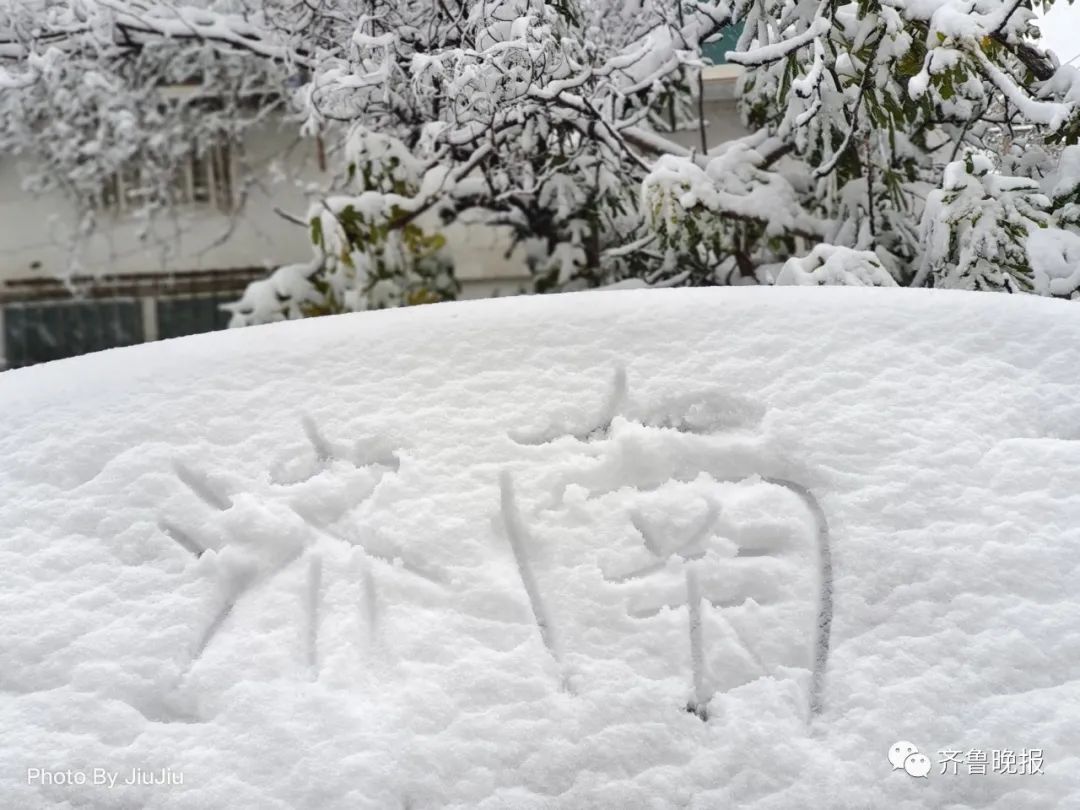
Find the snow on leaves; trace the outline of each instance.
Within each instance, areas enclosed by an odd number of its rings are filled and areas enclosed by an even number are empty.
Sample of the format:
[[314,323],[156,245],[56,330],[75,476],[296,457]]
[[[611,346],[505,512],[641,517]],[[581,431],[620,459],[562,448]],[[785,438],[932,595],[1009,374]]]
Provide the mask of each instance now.
[[[723,145],[704,171],[679,157],[659,160],[646,181],[653,226],[662,243],[672,248],[693,243],[701,266],[687,276],[698,283],[766,282],[777,275],[761,268],[794,259],[807,248],[789,239],[800,233],[828,246],[873,252],[892,278],[904,285],[929,285],[1073,295],[1061,270],[1054,286],[1033,278],[1023,243],[1033,221],[1058,232],[1076,227],[1056,215],[1058,204],[1019,203],[1016,183],[1035,184],[1054,172],[1056,143],[1075,141],[1080,123],[1076,71],[1038,50],[1031,4],[1010,2],[801,5],[779,0],[747,8],[739,49],[728,58],[748,68],[741,81],[741,105],[754,133],[746,139],[756,176],[747,179],[721,165],[733,144]],[[981,160],[1000,155],[987,177],[987,191],[1013,197],[983,220],[985,230],[997,229],[1007,233],[1002,244],[990,245],[980,229],[963,225],[963,214],[943,221],[940,203],[932,198],[924,210],[927,188],[948,184],[949,163],[976,152]],[[866,282],[865,273],[829,273],[832,280]],[[920,220],[934,226],[937,236],[929,240]],[[796,216],[813,217],[820,225],[810,228]],[[951,253],[940,246],[951,239],[956,244]],[[776,212],[763,222],[761,210]]]
[[774,282],[778,285],[833,285],[894,287],[896,282],[871,251],[857,251],[837,246],[821,244],[815,247],[807,257],[789,259],[784,265]]
[[[30,3],[0,2],[0,60],[11,65],[0,77],[10,102],[47,106],[47,93],[69,88],[69,108],[91,107],[85,91],[67,87],[81,76],[95,76],[122,92],[142,92],[140,109],[158,110],[162,84],[198,82],[203,100],[256,98],[280,108],[296,101],[306,134],[354,142],[358,133],[374,133],[396,145],[394,157],[365,152],[378,166],[371,176],[348,154],[339,180],[322,206],[340,218],[349,207],[363,216],[365,228],[386,229],[377,239],[351,240],[347,252],[316,248],[320,258],[344,261],[349,252],[383,254],[392,235],[412,226],[419,211],[434,210],[444,222],[467,215],[470,221],[508,226],[518,241],[528,242],[530,266],[549,284],[593,284],[636,274],[642,257],[622,250],[630,232],[645,237],[635,203],[637,187],[649,165],[645,153],[689,153],[665,138],[654,124],[663,115],[671,126],[690,118],[692,82],[700,44],[732,20],[728,3],[652,1],[637,4],[518,0],[481,4],[377,0],[361,9],[344,0],[316,4],[227,2],[143,4],[137,0],[90,0],[57,6],[44,15]],[[41,138],[62,116],[42,111],[36,122],[12,121],[0,135],[0,144],[34,149],[50,163],[43,177],[62,183],[90,158],[76,143],[111,150],[93,173],[105,176],[131,158],[149,166],[147,150],[179,141],[180,132],[136,118],[119,146],[104,137]],[[342,289],[318,290],[332,311],[418,302],[386,291],[370,296],[362,266]],[[212,128],[236,141],[260,116],[246,116],[248,106],[210,103],[190,128]],[[391,162],[421,169],[404,188],[385,188]],[[38,71],[33,60],[53,51],[63,75]],[[281,316],[280,309],[253,309],[257,321]],[[99,177],[85,179],[82,196],[91,197]],[[126,65],[140,59],[138,89]],[[167,175],[163,157],[152,173]],[[288,316],[305,313],[295,305],[284,309]],[[281,89],[299,86],[294,100]],[[412,269],[399,263],[390,274]]]
[[[458,292],[437,230],[453,220],[506,228],[523,250],[539,291],[597,286],[635,278],[654,284],[771,283],[779,266],[820,243],[875,254],[897,283],[1004,289],[1072,296],[1071,270],[1055,270],[1053,285],[1030,278],[1031,256],[978,244],[976,231],[954,220],[948,230],[961,244],[951,255],[925,243],[920,227],[927,189],[941,188],[948,165],[972,152],[1001,156],[993,172],[1037,183],[1054,173],[1061,146],[1080,136],[1080,73],[1037,48],[1033,2],[792,3],[574,2],[531,0],[436,5],[405,0],[378,0],[361,10],[342,0],[309,5],[280,2],[143,3],[136,0],[85,0],[47,5],[1,0],[0,10],[0,98],[5,106],[0,147],[36,158],[32,186],[67,189],[84,207],[83,233],[96,227],[95,202],[104,182],[133,163],[141,165],[136,197],[148,222],[171,205],[170,182],[194,148],[200,155],[221,139],[235,143],[270,111],[293,105],[303,119],[302,132],[344,143],[342,172],[308,214],[316,252],[310,265],[284,267],[235,306],[234,324],[441,300]],[[663,134],[700,116],[694,99],[701,44],[732,23],[743,27],[729,61],[745,68],[738,92],[749,134],[697,155]],[[1051,196],[1046,227],[1056,234],[1078,231]],[[971,251],[1007,265],[990,272],[962,258]],[[196,89],[181,101],[162,90],[179,83]],[[999,227],[1023,227],[1005,211]]]

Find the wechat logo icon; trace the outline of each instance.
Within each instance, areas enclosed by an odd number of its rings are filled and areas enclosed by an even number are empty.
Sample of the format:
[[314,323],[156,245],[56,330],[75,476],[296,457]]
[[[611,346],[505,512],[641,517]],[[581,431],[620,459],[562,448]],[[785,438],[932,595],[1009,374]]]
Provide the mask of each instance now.
[[926,778],[932,766],[928,757],[920,753],[913,743],[906,741],[898,741],[891,746],[888,753],[888,758],[894,770],[902,769],[911,776],[917,778]]

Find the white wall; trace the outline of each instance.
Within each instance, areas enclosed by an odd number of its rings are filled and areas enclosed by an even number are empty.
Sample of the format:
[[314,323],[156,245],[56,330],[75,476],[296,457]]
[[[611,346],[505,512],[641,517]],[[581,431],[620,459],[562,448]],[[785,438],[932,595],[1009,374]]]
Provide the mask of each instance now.
[[[268,169],[275,160],[284,165],[287,174],[319,179],[312,142],[296,143],[295,128],[291,133],[281,129],[266,127],[253,133],[246,145],[246,160],[263,170],[258,174],[265,178],[265,188],[250,190],[242,214],[231,219],[208,207],[180,207],[178,221],[162,222],[148,238],[139,240],[139,223],[130,216],[102,212],[97,228],[80,259],[86,273],[148,273],[169,270],[202,270],[267,266],[303,260],[310,256],[310,244],[304,229],[287,223],[273,211],[274,206],[303,214],[308,204],[294,177],[285,177],[275,183]],[[69,266],[69,251],[77,221],[73,207],[60,192],[37,196],[21,191],[22,169],[14,159],[0,159],[0,279],[50,277],[64,274]]]

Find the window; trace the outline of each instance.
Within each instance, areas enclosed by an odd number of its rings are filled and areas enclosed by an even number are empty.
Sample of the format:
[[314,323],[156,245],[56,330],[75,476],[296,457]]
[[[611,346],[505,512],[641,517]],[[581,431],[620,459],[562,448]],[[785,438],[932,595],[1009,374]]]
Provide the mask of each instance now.
[[[196,205],[211,206],[225,212],[231,212],[234,206],[231,152],[227,143],[220,143],[213,146],[201,154],[192,153],[172,178],[169,187],[169,202],[178,205]],[[139,166],[134,164],[112,175],[104,185],[100,201],[100,208],[120,213],[138,209],[154,192],[144,184]]]
[[232,185],[231,156],[227,144],[221,144],[213,147],[201,155],[193,155],[184,165],[174,183],[177,203],[212,205],[224,211],[232,211]]
[[111,299],[83,301],[46,301],[9,304],[3,307],[3,354],[9,369],[141,342],[143,329],[140,309],[137,301],[130,299]]
[[221,304],[233,301],[238,294],[220,296],[205,296],[182,298],[161,298],[156,301],[158,339],[165,339],[220,330],[228,326],[230,315],[221,309]]
[[54,278],[0,279],[0,370],[28,365],[104,349],[227,328],[230,316],[220,305],[238,300],[251,282],[265,277],[265,268],[251,267],[165,273],[142,273],[74,277],[63,282]]

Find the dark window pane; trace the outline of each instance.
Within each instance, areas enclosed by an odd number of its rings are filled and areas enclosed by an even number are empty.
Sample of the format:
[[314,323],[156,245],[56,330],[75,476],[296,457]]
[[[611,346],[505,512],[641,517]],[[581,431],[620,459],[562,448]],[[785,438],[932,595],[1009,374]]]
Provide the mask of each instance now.
[[229,315],[219,309],[221,302],[220,298],[201,298],[171,299],[158,299],[157,304],[158,332],[160,338],[164,339],[224,329],[228,325]]
[[143,335],[141,312],[137,302],[127,299],[109,300],[40,302],[7,305],[4,309],[4,331],[5,353],[9,367],[18,367],[141,342]]

